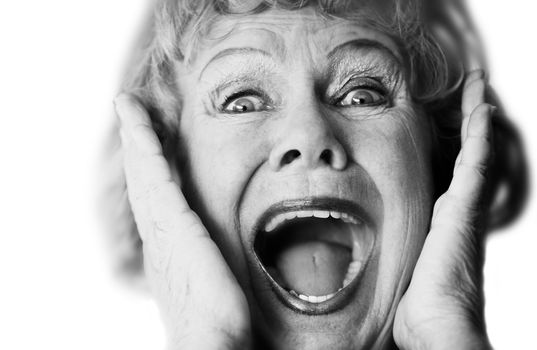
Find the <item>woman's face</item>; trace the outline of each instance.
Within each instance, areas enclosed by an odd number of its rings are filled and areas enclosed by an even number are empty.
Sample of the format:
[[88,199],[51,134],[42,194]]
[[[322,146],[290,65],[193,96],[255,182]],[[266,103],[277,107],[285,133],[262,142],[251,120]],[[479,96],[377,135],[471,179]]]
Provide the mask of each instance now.
[[178,65],[178,81],[183,102],[180,122],[181,152],[185,160],[182,171],[186,196],[210,231],[247,295],[254,325],[261,334],[288,348],[341,348],[383,346],[390,339],[393,316],[400,298],[408,283],[428,228],[432,205],[431,142],[429,121],[412,101],[407,84],[404,57],[388,36],[346,20],[324,19],[310,9],[291,12],[271,10],[257,15],[220,17],[196,49],[190,64]]

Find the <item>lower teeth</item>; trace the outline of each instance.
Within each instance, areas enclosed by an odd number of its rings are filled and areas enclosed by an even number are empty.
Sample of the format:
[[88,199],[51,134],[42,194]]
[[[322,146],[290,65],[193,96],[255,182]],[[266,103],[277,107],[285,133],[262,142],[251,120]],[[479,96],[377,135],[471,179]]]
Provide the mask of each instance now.
[[305,296],[307,295],[298,294],[294,291],[290,291],[290,293],[299,298],[302,300],[307,301],[311,303],[320,303],[328,300],[334,297],[337,292],[328,295],[320,296]]

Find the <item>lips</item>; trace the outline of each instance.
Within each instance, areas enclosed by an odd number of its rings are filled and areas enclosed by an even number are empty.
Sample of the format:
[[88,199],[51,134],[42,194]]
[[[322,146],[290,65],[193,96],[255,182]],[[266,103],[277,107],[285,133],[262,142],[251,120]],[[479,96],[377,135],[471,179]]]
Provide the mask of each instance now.
[[308,314],[325,314],[338,310],[347,304],[359,284],[372,252],[375,239],[372,222],[369,217],[359,205],[350,201],[332,198],[309,198],[305,199],[284,201],[273,205],[261,215],[254,229],[254,252],[261,270],[275,294],[283,304],[296,311]]

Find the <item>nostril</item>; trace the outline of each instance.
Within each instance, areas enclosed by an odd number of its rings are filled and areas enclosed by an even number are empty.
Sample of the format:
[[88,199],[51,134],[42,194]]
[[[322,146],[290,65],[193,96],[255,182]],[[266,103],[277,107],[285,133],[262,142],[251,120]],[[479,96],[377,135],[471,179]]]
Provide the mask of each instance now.
[[327,149],[326,149],[321,153],[320,158],[325,164],[332,164],[332,159],[333,155],[331,150]]
[[293,162],[293,161],[301,156],[301,154],[298,150],[294,149],[296,150],[290,150],[286,152],[282,158],[281,162],[281,166],[287,165]]

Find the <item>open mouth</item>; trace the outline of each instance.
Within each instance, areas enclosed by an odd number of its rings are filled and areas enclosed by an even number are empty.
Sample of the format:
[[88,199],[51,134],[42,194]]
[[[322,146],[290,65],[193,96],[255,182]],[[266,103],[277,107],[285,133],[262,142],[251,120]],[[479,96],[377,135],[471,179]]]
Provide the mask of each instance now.
[[288,201],[272,206],[258,222],[254,244],[254,250],[262,269],[278,297],[288,306],[297,311],[309,314],[320,314],[332,312],[344,306],[358,285],[373,249],[375,238],[370,221],[360,208],[354,203],[337,199],[309,199],[305,200]]

